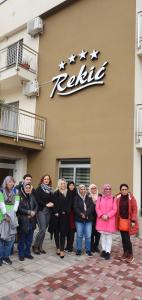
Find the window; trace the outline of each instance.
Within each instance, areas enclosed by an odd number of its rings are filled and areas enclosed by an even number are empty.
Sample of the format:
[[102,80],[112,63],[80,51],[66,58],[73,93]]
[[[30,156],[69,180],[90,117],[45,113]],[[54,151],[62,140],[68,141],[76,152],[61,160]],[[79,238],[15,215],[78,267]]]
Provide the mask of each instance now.
[[59,161],[59,178],[65,178],[67,182],[73,180],[77,186],[80,184],[84,184],[87,186],[89,186],[90,182],[90,159],[65,159]]
[[[15,64],[16,64],[17,60],[17,57],[18,59],[18,64],[21,64],[22,63],[23,47],[23,39],[11,45],[7,48],[7,66],[11,66]],[[18,51],[18,58],[17,56],[17,50]]]
[[138,12],[137,15],[137,46],[138,50],[141,49],[142,45],[142,12]]

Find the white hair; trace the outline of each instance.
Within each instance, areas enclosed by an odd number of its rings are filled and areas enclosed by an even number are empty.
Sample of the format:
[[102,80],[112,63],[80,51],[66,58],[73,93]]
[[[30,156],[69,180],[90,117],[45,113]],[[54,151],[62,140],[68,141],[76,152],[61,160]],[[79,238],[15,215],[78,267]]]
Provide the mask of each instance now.
[[4,190],[7,186],[7,183],[11,181],[15,184],[15,181],[13,177],[11,176],[6,176],[3,182],[2,187]]

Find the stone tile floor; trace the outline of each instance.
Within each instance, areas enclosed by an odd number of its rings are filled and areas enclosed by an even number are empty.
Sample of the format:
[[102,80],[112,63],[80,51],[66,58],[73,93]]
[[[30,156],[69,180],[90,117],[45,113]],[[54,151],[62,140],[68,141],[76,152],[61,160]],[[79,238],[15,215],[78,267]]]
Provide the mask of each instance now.
[[78,258],[75,254],[66,254],[64,259],[62,261],[55,253],[54,241],[50,241],[48,234],[45,243],[47,254],[43,254],[35,257],[32,261],[27,259],[23,262],[20,262],[17,257],[17,252],[12,256],[13,262],[12,266],[3,265],[0,269],[0,299],[5,300],[56,300],[60,299],[85,300],[101,300],[105,299],[110,300],[142,300],[142,239],[136,238],[132,238],[135,260],[130,264],[120,261],[119,257],[122,252],[120,235],[113,235],[113,242],[112,253],[110,261],[106,261],[97,254],[93,255],[93,257],[87,257],[85,254]]

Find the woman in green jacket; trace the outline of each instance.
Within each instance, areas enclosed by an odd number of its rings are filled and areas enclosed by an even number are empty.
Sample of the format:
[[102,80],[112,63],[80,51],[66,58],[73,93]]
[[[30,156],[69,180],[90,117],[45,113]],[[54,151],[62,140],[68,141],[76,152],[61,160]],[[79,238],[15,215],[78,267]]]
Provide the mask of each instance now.
[[12,262],[9,257],[15,240],[15,237],[17,229],[17,224],[18,226],[16,214],[19,205],[19,201],[20,199],[18,193],[18,191],[14,188],[15,182],[13,178],[14,177],[8,176],[4,179],[2,186],[0,190],[0,267],[3,263],[11,265],[13,263]]

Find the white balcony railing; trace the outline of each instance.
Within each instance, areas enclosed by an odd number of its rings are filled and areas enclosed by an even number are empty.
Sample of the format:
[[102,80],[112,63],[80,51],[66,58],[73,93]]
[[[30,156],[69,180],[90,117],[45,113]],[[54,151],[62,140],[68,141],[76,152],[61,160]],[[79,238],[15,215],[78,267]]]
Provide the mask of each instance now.
[[37,74],[38,60],[38,54],[37,52],[26,45],[21,41],[19,41],[5,48],[0,50],[0,72],[1,72],[14,67],[18,70],[19,67],[23,68],[35,74]]
[[0,135],[8,136],[10,137],[14,137],[17,141],[17,143],[19,139],[25,140],[29,140],[44,145],[45,141],[45,135],[46,119],[42,117],[24,110],[18,109],[9,105],[1,104],[0,105]]
[[137,15],[137,50],[139,51],[142,47],[142,12],[138,12]]
[[137,144],[141,142],[142,142],[142,104],[137,104],[136,107],[136,142]]

